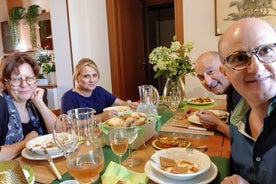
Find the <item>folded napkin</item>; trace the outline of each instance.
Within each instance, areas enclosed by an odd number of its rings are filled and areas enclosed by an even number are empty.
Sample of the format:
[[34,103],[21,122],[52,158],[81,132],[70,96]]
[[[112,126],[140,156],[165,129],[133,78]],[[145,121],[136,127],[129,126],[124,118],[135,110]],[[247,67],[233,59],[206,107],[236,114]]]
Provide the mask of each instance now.
[[101,176],[102,184],[116,184],[119,180],[123,181],[127,184],[145,184],[147,183],[149,179],[145,173],[138,173],[130,170],[112,161],[111,161],[108,166],[104,174]]

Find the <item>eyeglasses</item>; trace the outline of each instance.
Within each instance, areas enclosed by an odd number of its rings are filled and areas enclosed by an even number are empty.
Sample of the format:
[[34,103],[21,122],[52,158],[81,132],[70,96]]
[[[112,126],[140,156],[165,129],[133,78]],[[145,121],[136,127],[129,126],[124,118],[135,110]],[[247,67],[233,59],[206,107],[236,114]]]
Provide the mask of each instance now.
[[36,83],[37,82],[37,78],[34,76],[27,76],[25,79],[21,77],[22,78],[17,78],[5,79],[5,81],[10,83],[12,86],[16,87],[23,83],[24,80],[28,85],[32,85]]
[[250,51],[239,51],[232,54],[227,57],[226,57],[224,61],[234,70],[240,71],[245,69],[249,66],[251,62],[251,58],[253,54],[256,56],[261,63],[272,63],[276,61],[276,43],[270,43],[272,44],[268,44],[260,46]]

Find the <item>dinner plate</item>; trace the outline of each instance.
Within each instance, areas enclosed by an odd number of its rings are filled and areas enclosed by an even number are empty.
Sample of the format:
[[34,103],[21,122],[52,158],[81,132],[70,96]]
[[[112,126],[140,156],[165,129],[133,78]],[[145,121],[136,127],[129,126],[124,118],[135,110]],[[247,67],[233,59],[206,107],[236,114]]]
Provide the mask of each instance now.
[[194,102],[194,100],[199,98],[201,97],[196,97],[194,98],[190,98],[186,101],[190,104],[195,105],[207,105],[212,104],[216,101],[214,99],[210,98],[209,97],[210,101],[206,102]]
[[130,107],[128,106],[109,106],[111,107],[104,108],[103,111],[117,110],[116,111],[118,112],[118,116],[128,113],[132,112],[131,111]]
[[151,165],[150,161],[147,161],[147,162],[144,169],[147,176],[153,181],[160,184],[207,184],[214,180],[216,177],[218,172],[217,167],[214,163],[212,163],[210,169],[204,173],[196,177],[189,180],[182,181],[178,180],[174,180],[166,177],[160,173],[157,172]]
[[[222,118],[221,120],[226,123],[227,123],[228,119],[229,114],[230,116],[229,112],[221,110],[208,110],[210,111],[217,115],[220,119],[221,116]],[[202,124],[199,119],[199,117],[195,114],[198,112],[194,112],[193,114],[188,117],[188,120],[192,123],[200,125]]]
[[[152,142],[152,146],[156,149],[160,149],[159,150],[163,149],[167,149],[168,148],[163,148],[158,146],[156,143],[156,142],[160,140],[156,139]],[[191,144],[191,142],[187,141],[187,145],[184,147],[189,147]]]
[[[30,151],[26,148],[24,148],[21,152],[22,157],[23,157],[30,160],[47,160],[46,156],[41,154],[37,154]],[[64,153],[59,153],[55,155],[50,156],[54,159],[57,158],[58,158],[64,155],[62,154]]]

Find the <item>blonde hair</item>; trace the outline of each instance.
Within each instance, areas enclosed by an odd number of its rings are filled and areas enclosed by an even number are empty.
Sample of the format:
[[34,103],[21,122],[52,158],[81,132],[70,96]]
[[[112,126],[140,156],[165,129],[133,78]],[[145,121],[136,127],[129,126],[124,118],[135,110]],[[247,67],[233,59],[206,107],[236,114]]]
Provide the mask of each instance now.
[[79,61],[75,67],[74,73],[73,76],[73,80],[76,81],[82,69],[86,66],[92,67],[97,73],[100,79],[100,75],[99,70],[95,62],[92,60],[88,58],[83,58],[80,60]]

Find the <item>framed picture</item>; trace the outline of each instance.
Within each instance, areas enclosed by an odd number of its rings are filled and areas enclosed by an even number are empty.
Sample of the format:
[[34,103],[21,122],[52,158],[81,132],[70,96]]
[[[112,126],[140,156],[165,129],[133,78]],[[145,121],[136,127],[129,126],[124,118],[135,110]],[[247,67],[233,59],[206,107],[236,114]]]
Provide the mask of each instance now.
[[276,26],[276,1],[266,0],[262,0],[261,4],[260,1],[237,0],[236,0],[215,0],[215,32],[217,36],[223,34],[223,33],[232,22],[237,20],[243,17],[257,17],[266,20]]

